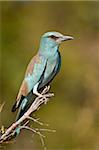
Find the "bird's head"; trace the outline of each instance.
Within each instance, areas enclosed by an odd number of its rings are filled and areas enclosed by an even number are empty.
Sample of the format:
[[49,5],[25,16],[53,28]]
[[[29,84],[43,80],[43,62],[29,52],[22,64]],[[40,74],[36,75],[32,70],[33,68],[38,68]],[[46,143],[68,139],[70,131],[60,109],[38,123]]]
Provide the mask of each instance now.
[[51,47],[58,45],[64,41],[71,40],[74,38],[70,36],[66,36],[58,32],[48,32],[44,34],[43,34],[42,38],[41,38],[43,42],[44,40],[45,44],[48,44],[53,46]]
[[43,34],[41,38],[40,49],[42,49],[44,51],[48,49],[55,49],[56,47],[56,50],[63,41],[71,40],[74,38],[70,36],[66,36],[58,32],[47,32]]

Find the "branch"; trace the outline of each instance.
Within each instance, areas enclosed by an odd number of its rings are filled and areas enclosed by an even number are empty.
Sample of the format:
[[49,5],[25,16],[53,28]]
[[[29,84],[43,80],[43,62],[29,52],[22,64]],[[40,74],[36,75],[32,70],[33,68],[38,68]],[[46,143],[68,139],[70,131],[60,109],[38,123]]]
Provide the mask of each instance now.
[[3,102],[0,106],[0,113],[1,113],[3,108],[5,104],[5,102]]
[[48,92],[50,88],[50,86],[46,86],[48,87],[45,87],[43,91],[40,93],[45,97],[37,97],[31,105],[30,107],[20,119],[12,124],[5,132],[2,136],[1,134],[0,140],[0,144],[1,143],[6,140],[10,137],[14,135],[15,131],[15,130],[17,127],[21,130],[23,128],[28,129],[32,131],[33,131],[33,132],[38,134],[38,132],[41,138],[41,134],[40,132],[33,129],[25,125],[21,126],[19,126],[23,121],[27,119],[30,120],[31,120],[40,124],[41,125],[43,125],[43,123],[39,122],[38,119],[33,119],[35,118],[30,117],[30,114],[37,110],[39,109],[37,108],[39,108],[41,104],[46,104],[48,101],[50,97],[54,96],[54,94],[52,93],[48,93]]

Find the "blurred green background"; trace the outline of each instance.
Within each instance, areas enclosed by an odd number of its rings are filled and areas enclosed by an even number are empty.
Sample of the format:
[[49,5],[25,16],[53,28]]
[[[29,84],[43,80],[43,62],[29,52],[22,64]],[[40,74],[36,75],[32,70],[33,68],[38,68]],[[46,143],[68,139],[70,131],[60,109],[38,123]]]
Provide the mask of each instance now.
[[[50,31],[58,31],[64,34],[74,36],[75,39],[72,41],[64,42],[60,47],[61,54],[62,58],[62,65],[61,70],[57,77],[54,80],[51,87],[51,91],[55,92],[55,96],[46,106],[42,106],[40,110],[34,114],[38,117],[44,122],[50,124],[49,128],[56,129],[56,133],[43,133],[46,135],[45,142],[48,149],[49,150],[98,150],[99,148],[99,2],[77,1],[51,2],[26,2],[22,1],[18,2],[0,2],[1,10],[1,44],[1,48],[0,91],[0,105],[4,100],[6,103],[2,112],[0,125],[4,124],[7,128],[14,120],[16,115],[11,112],[11,108],[15,100],[16,96],[24,75],[26,67],[30,60],[36,53],[39,47],[39,43],[41,35],[45,32]],[[35,135],[32,138],[32,134],[28,131],[23,131],[16,139],[14,143],[10,143],[6,145],[3,145],[2,149],[13,150],[40,150],[42,149],[39,137]],[[31,126],[35,126],[34,124]]]

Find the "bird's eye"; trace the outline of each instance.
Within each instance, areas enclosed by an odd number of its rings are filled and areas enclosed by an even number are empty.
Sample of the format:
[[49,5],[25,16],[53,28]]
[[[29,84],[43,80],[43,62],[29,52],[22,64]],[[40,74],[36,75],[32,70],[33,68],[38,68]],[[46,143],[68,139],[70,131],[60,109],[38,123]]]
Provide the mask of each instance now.
[[56,40],[59,38],[53,35],[52,35],[48,37],[55,40]]

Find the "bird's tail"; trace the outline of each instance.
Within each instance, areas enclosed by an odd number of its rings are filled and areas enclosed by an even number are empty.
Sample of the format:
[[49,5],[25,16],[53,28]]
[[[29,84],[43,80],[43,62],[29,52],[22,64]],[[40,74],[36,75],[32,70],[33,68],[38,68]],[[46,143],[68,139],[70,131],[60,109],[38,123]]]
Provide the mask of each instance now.
[[14,112],[19,108],[24,98],[23,95],[18,103],[18,101],[15,102],[13,106],[11,111]]
[[[35,99],[37,97],[33,94],[32,90],[27,96],[23,98],[23,96],[20,103],[20,106],[19,104],[17,108],[16,105],[17,104],[14,104],[12,110],[14,110],[14,111],[18,108],[19,108],[15,121],[19,120],[25,113],[29,108]],[[15,130],[15,132],[14,137],[18,136],[20,132],[20,123],[19,125]],[[42,89],[41,88],[41,90],[42,90]]]
[[35,94],[34,96],[32,92],[30,92],[26,98],[25,96],[21,103],[19,107],[19,109],[16,117],[16,121],[20,119],[29,108],[33,102],[35,98]]
[[[22,97],[18,105],[17,106],[17,102],[13,105],[12,109],[12,113],[13,112],[17,111],[15,110],[18,109],[18,112],[15,119],[15,122],[19,120],[29,108],[33,102],[36,96],[34,95],[32,91],[25,97]],[[19,135],[20,131],[20,123],[16,128],[12,137],[10,138],[12,139]]]
[[[28,109],[30,107],[30,102],[28,102],[28,97],[24,97],[24,99],[22,99],[20,105],[17,106],[17,103],[14,104],[12,108],[12,112],[16,111],[16,109],[18,109],[17,115],[16,114],[15,122],[18,121],[24,114]],[[20,126],[21,124],[20,124],[16,128],[12,137],[11,137],[11,139],[14,138],[20,134]],[[32,103],[32,102],[31,102]],[[16,106],[17,106],[17,107]]]

